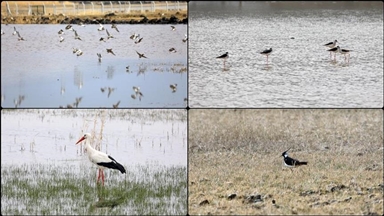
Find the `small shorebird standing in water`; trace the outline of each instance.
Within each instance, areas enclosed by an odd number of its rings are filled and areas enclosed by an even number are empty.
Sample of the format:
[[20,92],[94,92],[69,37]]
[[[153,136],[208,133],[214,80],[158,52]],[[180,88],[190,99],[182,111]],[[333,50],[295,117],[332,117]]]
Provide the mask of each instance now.
[[175,31],[176,30],[175,26],[170,26],[172,31]]
[[173,47],[169,49],[169,52],[176,53],[177,52],[175,48],[173,48]]
[[335,40],[332,42],[330,42],[326,44],[323,45],[326,46],[330,48],[334,48],[335,47],[337,42],[339,41]]
[[[335,47],[337,42],[339,41],[335,40],[333,42],[329,42],[329,43],[323,45],[329,48],[334,48]],[[331,52],[330,54],[330,59],[331,57]]]
[[102,57],[101,53],[97,53],[99,63],[100,62],[102,61]]
[[64,38],[60,35],[59,39],[61,39],[58,41],[63,42],[64,40]]
[[334,53],[334,61],[336,61],[336,53],[339,52],[340,47],[338,46],[336,47],[335,47],[331,49],[327,50],[328,51],[331,53]]
[[229,56],[228,52],[227,52],[222,55],[215,58],[219,59],[223,59],[223,62],[225,68],[225,64],[226,60],[230,57]]
[[268,57],[272,52],[272,48],[268,49],[267,49],[261,52],[260,53],[260,54],[268,56],[267,57],[267,65],[268,63]]
[[339,48],[339,52],[344,55],[346,61],[347,57],[348,54],[348,62],[349,64],[350,54],[350,53],[352,50],[343,49]]

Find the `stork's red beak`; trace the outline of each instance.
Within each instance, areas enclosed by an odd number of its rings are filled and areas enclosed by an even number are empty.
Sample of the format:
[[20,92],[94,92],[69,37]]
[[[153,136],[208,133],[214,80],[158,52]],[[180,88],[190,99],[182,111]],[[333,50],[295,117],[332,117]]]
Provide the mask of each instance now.
[[78,140],[76,144],[77,144],[84,140],[86,138],[84,136]]

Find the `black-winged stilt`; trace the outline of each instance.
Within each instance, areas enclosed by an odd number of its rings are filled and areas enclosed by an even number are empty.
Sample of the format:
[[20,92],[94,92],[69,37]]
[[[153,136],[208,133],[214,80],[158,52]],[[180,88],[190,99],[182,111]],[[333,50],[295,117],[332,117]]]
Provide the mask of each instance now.
[[272,48],[270,48],[265,50],[259,53],[266,56],[267,56],[267,65],[268,63],[268,57],[272,52]]

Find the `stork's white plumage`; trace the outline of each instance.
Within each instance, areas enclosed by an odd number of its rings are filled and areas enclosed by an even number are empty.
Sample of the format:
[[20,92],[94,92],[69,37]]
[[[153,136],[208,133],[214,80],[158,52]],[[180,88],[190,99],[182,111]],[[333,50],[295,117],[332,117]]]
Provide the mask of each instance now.
[[124,167],[113,158],[110,156],[93,148],[90,144],[91,134],[89,133],[85,133],[84,136],[79,139],[76,144],[78,144],[84,140],[85,140],[87,152],[90,161],[99,167],[99,170],[97,182],[98,182],[101,177],[104,186],[104,171],[103,173],[104,168],[108,168],[115,169],[119,170],[122,174],[126,173],[126,171]]

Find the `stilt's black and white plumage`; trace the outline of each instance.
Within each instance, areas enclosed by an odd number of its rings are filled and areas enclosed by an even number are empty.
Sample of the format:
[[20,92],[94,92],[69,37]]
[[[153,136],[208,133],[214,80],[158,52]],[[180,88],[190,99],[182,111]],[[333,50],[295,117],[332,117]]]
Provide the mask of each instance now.
[[334,59],[336,62],[336,53],[339,52],[340,48],[339,46],[333,48],[331,49],[326,50],[330,52],[330,53],[334,53]]
[[119,170],[122,174],[126,173],[124,166],[117,162],[115,159],[108,155],[93,148],[90,144],[91,134],[89,133],[85,133],[84,136],[79,139],[76,144],[78,144],[84,140],[85,140],[87,152],[90,161],[99,167],[99,170],[97,182],[101,179],[104,186],[104,174],[103,170],[106,168],[114,169]]
[[267,56],[267,65],[268,63],[268,57],[272,52],[272,48],[270,48],[265,50],[259,53],[266,56]]
[[350,52],[353,50],[342,49],[340,47],[338,51],[342,54],[344,55],[345,59],[346,61],[347,59],[347,54],[348,56],[348,61],[349,63]]
[[326,46],[330,48],[331,48],[335,47],[337,42],[339,41],[335,40],[332,42],[330,42],[326,44],[323,45]]
[[220,56],[216,57],[218,59],[223,59],[224,60],[223,63],[225,68],[225,63],[226,61],[229,57],[228,52],[225,53]]
[[[286,151],[282,153],[282,155],[284,158],[284,165],[291,168],[297,167],[303,165],[307,165],[308,162],[302,162],[296,159],[294,159],[288,156],[288,153],[287,152],[291,149],[286,150]],[[292,169],[291,170],[292,172]]]

